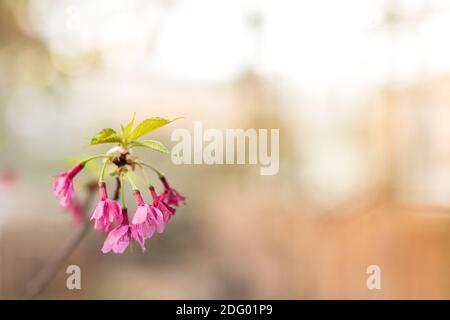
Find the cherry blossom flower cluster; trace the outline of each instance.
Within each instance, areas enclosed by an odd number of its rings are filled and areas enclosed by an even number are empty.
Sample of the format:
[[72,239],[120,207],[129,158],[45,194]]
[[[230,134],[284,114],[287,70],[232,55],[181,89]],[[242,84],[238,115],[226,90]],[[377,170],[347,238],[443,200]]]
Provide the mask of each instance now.
[[[91,144],[117,143],[118,145],[105,154],[96,155],[82,161],[67,171],[56,175],[54,183],[54,192],[62,207],[66,208],[72,212],[76,220],[79,218],[81,209],[75,195],[74,179],[85,167],[88,162],[100,159],[104,162],[99,176],[98,187],[99,199],[90,219],[94,225],[94,229],[107,235],[102,248],[103,253],[113,252],[122,254],[132,241],[136,241],[144,253],[146,249],[145,242],[151,238],[155,232],[162,233],[174,215],[179,204],[186,204],[186,198],[173,188],[172,188],[164,175],[152,166],[140,160],[132,154],[132,149],[139,147],[149,148],[163,152],[168,152],[163,144],[154,140],[140,140],[141,137],[152,131],[173,121],[161,118],[148,118],[134,128],[134,116],[132,121],[123,127],[120,133],[110,128],[104,129],[92,138]],[[135,173],[137,169],[141,170],[148,184],[148,193],[153,201],[146,203],[139,189],[133,180],[131,173]],[[109,176],[115,177],[119,182],[118,187],[118,196],[120,202],[116,199],[111,199],[108,195],[105,179],[105,172],[108,167],[112,168],[112,172]],[[125,182],[130,184],[136,208],[130,223],[125,197]],[[146,168],[152,170],[158,177],[164,190],[158,193],[145,172]]]

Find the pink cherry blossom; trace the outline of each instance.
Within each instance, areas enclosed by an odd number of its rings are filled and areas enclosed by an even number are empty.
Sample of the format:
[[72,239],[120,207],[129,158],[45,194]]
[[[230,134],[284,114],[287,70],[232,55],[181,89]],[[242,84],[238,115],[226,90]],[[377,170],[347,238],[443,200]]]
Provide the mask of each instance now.
[[135,199],[138,206],[136,211],[133,217],[132,224],[132,235],[135,240],[139,243],[143,252],[145,251],[145,241],[153,236],[155,229],[158,233],[162,233],[164,230],[164,220],[162,212],[158,209],[152,205],[145,204],[139,191],[134,189],[133,194]]
[[159,196],[160,199],[165,203],[169,205],[179,206],[180,203],[184,204],[185,206],[186,202],[186,197],[182,195],[174,189],[170,187],[165,177],[161,177],[160,179],[164,186],[164,191]]
[[115,253],[121,254],[125,251],[129,244],[131,232],[130,225],[120,225],[109,232],[107,237],[102,248],[102,252],[106,254],[110,252],[111,250]]
[[122,208],[122,216],[123,216],[121,225],[111,230],[105,240],[102,248],[102,252],[106,254],[111,251],[121,254],[125,251],[129,244],[132,233],[132,228],[128,223],[127,212],[127,208]]
[[122,217],[120,205],[117,201],[107,198],[107,192],[105,183],[99,183],[99,194],[100,200],[97,205],[92,215],[90,220],[95,219],[95,224],[94,228],[98,231],[110,232],[115,219],[120,225],[122,221]]
[[74,200],[75,194],[73,183],[73,178],[83,169],[84,165],[80,163],[76,165],[69,171],[60,173],[55,179],[54,184],[54,191],[55,195],[59,198],[61,206],[66,208],[70,206]]
[[155,190],[153,186],[150,186],[150,190],[153,200],[153,206],[160,210],[161,211],[163,215],[164,221],[166,224],[169,223],[172,217],[175,213],[176,209],[170,206],[157,195]]

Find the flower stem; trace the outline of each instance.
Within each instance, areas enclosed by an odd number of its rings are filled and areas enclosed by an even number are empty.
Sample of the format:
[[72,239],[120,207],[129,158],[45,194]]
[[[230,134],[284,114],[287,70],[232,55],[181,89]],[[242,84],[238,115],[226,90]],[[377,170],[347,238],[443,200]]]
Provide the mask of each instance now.
[[137,186],[136,185],[130,177],[129,173],[128,175],[127,173],[126,176],[132,187],[132,190],[138,190]]
[[149,177],[144,167],[142,167],[144,166],[138,163],[139,167],[141,168],[146,182],[148,186],[151,186],[150,178]]
[[104,161],[101,171],[99,179],[99,183],[104,183],[104,177],[106,168],[109,162],[109,160],[105,160],[107,161]]
[[81,160],[81,164],[85,165],[88,162],[95,159],[102,158],[111,158],[111,155],[105,154],[98,154],[100,155],[96,155],[88,158],[82,161]]
[[125,195],[124,188],[124,181],[122,173],[120,176],[120,197],[121,205],[122,209],[126,209]]
[[140,165],[145,166],[149,168],[155,172],[158,176],[158,178],[160,178],[164,176],[165,175],[158,170],[152,166],[146,163],[142,162],[136,162]]

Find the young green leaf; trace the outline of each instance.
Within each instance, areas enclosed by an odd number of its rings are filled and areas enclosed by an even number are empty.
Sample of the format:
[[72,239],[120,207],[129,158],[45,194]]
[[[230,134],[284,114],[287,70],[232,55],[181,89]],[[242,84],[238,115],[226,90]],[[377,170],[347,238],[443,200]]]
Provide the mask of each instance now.
[[93,137],[92,138],[90,144],[92,145],[108,143],[121,143],[122,141],[121,137],[120,136],[114,129],[108,128],[102,130]]
[[123,136],[125,141],[127,141],[130,135],[131,134],[135,119],[136,113],[134,113],[133,116],[132,120],[126,125],[124,126],[122,126],[122,130]]
[[133,147],[143,147],[150,148],[157,151],[165,153],[166,153],[170,152],[168,150],[161,142],[153,140],[147,140],[139,141],[133,140],[135,141],[131,141],[130,144]]
[[153,118],[149,118],[145,120],[135,127],[130,136],[130,140],[135,140],[138,138],[143,136],[152,131],[170,123],[180,118],[178,118],[171,120],[166,119],[157,117]]

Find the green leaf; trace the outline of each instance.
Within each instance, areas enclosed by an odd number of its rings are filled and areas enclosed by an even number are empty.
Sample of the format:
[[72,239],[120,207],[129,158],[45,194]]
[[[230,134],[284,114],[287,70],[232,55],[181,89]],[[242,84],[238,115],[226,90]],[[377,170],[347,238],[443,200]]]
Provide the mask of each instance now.
[[166,153],[170,152],[168,150],[161,142],[153,140],[148,140],[138,141],[134,140],[130,142],[130,145],[133,147],[143,147],[150,148],[157,151],[165,153]]
[[140,123],[139,125],[135,127],[130,136],[131,141],[132,140],[136,140],[138,138],[143,136],[152,131],[170,123],[180,118],[178,118],[171,120],[166,119],[158,117],[153,117],[155,118],[149,118]]
[[121,127],[123,128],[122,129],[124,140],[127,141],[130,135],[131,134],[135,119],[136,113],[134,113],[133,116],[132,120],[126,125]]
[[102,130],[93,137],[92,138],[90,144],[92,145],[108,143],[121,143],[122,141],[121,137],[120,136],[115,130],[110,128],[107,128]]

